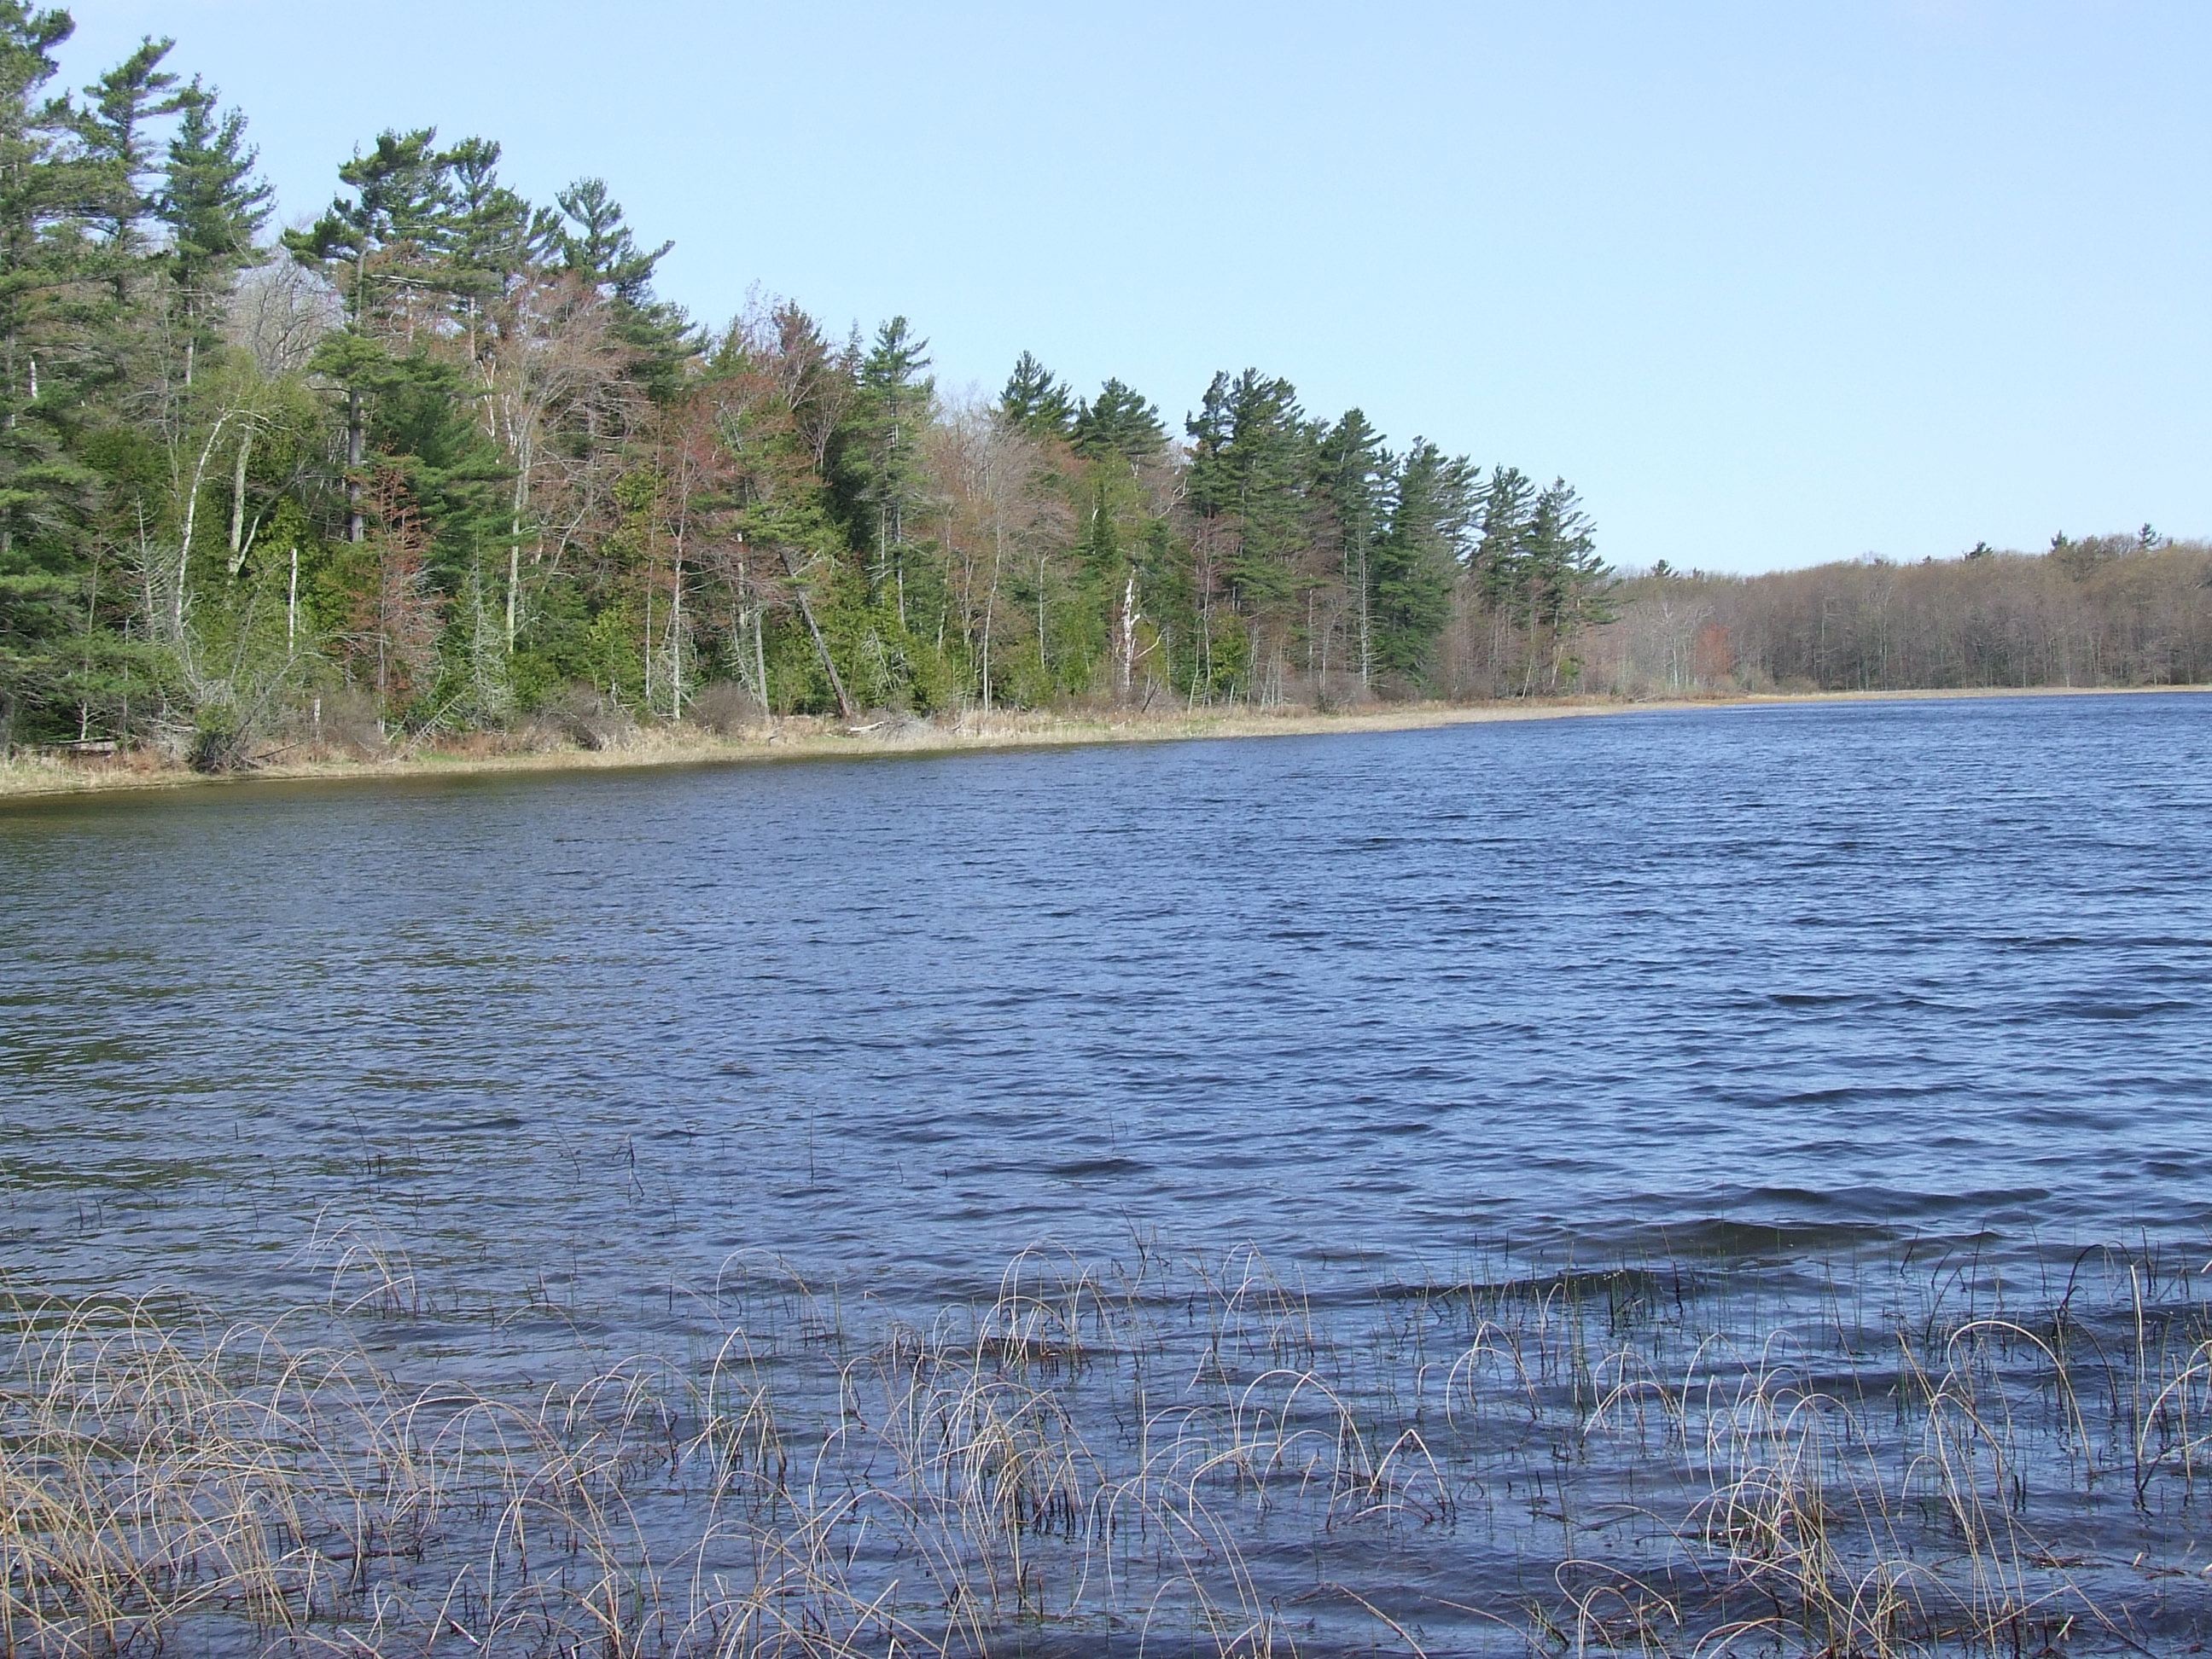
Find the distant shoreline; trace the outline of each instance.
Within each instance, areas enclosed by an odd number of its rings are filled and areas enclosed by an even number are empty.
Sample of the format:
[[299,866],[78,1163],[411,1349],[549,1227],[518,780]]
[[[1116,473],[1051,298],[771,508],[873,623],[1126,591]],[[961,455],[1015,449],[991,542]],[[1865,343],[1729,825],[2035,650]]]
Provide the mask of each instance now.
[[455,747],[372,758],[276,762],[237,773],[209,775],[164,759],[84,760],[40,756],[0,762],[0,801],[211,785],[627,769],[824,759],[939,755],[1113,744],[1426,730],[1471,724],[1802,704],[2206,693],[2212,685],[2132,687],[2048,687],[1777,693],[1641,701],[1613,698],[1472,704],[1418,703],[1334,714],[1304,709],[1062,714],[1025,710],[969,717],[951,726],[919,719],[851,727],[821,717],[788,717],[774,732],[726,738],[692,727],[642,729],[628,745],[599,750],[570,747],[500,753],[464,738]]

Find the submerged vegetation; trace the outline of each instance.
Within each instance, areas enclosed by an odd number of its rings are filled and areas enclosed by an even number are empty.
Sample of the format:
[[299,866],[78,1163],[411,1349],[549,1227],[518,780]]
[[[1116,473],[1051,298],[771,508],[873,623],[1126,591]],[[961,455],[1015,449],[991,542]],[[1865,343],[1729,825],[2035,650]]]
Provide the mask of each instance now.
[[683,1356],[593,1361],[532,1385],[397,1373],[371,1354],[512,1344],[549,1328],[544,1304],[496,1310],[433,1294],[390,1244],[340,1235],[328,1306],[270,1326],[222,1328],[174,1305],[16,1304],[0,1382],[0,1621],[9,1652],[92,1655],[135,1651],[847,1656],[1110,1649],[1258,1656],[1361,1649],[1412,1653],[1883,1656],[2170,1651],[2207,1633],[2197,1525],[2212,1393],[2212,1327],[2190,1264],[2095,1251],[2031,1287],[1970,1260],[1892,1261],[1828,1271],[1671,1259],[1371,1285],[1364,1297],[1320,1302],[1247,1250],[1212,1262],[1016,1261],[994,1295],[917,1325],[805,1283],[775,1262],[736,1261],[686,1298],[694,1336]]
[[[2200,1523],[2212,1409],[2212,1318],[2198,1266],[2144,1249],[2000,1265],[1893,1245],[1825,1266],[1808,1245],[1469,1267],[1320,1295],[1250,1251],[1194,1261],[1140,1240],[1115,1264],[1025,1255],[988,1295],[917,1315],[750,1257],[665,1295],[665,1321],[429,1281],[386,1242],[321,1239],[328,1302],[280,1314],[12,1290],[0,1352],[0,1647],[11,1654],[954,1655],[1127,1648],[1253,1658],[1329,1651],[1911,1656],[2160,1651],[2212,1638]],[[612,748],[643,726],[1058,707],[1347,706],[1381,696],[2172,682],[2212,678],[2212,549],[2142,535],[1915,568],[1863,564],[1747,580],[1611,572],[1573,489],[1412,442],[1394,452],[1360,411],[1316,420],[1285,380],[1218,374],[1181,427],[1118,380],[1082,398],[1026,355],[988,404],[947,402],[907,320],[841,337],[787,301],[704,330],[654,292],[657,260],[598,179],[533,206],[500,182],[496,144],[393,131],[343,165],[329,211],[276,239],[243,119],[151,41],[79,97],[53,88],[67,16],[0,0],[0,744],[135,747],[223,772],[283,750],[380,752],[465,731]]]

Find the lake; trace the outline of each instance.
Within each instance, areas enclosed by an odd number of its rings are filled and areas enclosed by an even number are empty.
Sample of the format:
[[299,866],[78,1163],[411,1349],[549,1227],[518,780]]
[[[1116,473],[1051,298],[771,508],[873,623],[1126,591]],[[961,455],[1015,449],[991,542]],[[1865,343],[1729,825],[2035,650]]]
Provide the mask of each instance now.
[[[1158,1272],[1158,1307],[1259,1261],[1321,1351],[1370,1355],[1401,1298],[1442,1287],[1575,1285],[1579,1270],[1704,1274],[1710,1328],[1741,1337],[1848,1305],[1852,1332],[1961,1303],[2062,1304],[2091,1252],[2121,1324],[2130,1294],[2184,1322],[2212,1221],[2212,700],[2165,695],[1752,707],[1369,734],[698,769],[221,787],[0,807],[0,988],[7,1274],[19,1293],[179,1292],[242,1318],[319,1302],[373,1311],[372,1347],[397,1370],[534,1386],[575,1348],[700,1358],[770,1275],[836,1302],[860,1333],[989,1305],[1014,1257]],[[2089,1492],[2066,1527],[2195,1551],[2195,1526]],[[1497,1582],[1430,1530],[1390,1584]],[[1552,1565],[1525,1518],[1494,1555]]]
[[178,1282],[241,1297],[289,1290],[281,1262],[319,1212],[386,1211],[453,1261],[588,1258],[600,1287],[635,1291],[760,1248],[901,1299],[966,1295],[1012,1251],[1042,1240],[1109,1251],[1141,1225],[1184,1245],[1251,1242],[1302,1258],[1437,1264],[1500,1242],[1783,1233],[1825,1239],[1997,1237],[2014,1244],[2203,1231],[2212,1206],[2212,706],[2180,696],[1784,707],[1414,732],[824,764],[213,789],[20,805],[0,812],[0,945],[14,1272],[52,1286]]

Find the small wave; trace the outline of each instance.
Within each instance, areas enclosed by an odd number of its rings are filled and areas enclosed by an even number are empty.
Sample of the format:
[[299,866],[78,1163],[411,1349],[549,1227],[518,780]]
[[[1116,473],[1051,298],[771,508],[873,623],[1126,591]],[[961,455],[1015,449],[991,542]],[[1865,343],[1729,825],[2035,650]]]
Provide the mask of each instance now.
[[1142,1160],[1120,1157],[1109,1157],[1097,1158],[1082,1159],[1048,1167],[1046,1173],[1054,1176],[1073,1179],[1141,1174],[1152,1167]]

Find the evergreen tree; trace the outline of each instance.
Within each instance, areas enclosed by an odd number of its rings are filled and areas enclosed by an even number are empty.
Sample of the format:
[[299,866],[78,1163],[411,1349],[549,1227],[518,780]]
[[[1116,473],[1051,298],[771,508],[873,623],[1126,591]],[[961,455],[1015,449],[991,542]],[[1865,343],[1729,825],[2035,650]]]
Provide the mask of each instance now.
[[516,282],[541,261],[558,236],[556,215],[536,209],[498,180],[499,143],[472,137],[451,148],[441,159],[449,179],[449,200],[438,239],[446,270],[442,283],[453,300],[470,361],[479,356],[486,310],[508,294]]
[[1475,492],[1477,471],[1466,458],[1447,458],[1433,443],[1417,438],[1391,479],[1389,526],[1375,547],[1375,659],[1378,667],[1421,682],[1432,668],[1435,647],[1449,615],[1453,582],[1468,552],[1477,512]]
[[130,57],[85,91],[92,100],[77,122],[87,177],[94,193],[88,206],[102,239],[103,265],[122,299],[121,288],[143,250],[143,222],[153,204],[148,188],[156,152],[149,124],[183,107],[174,91],[177,76],[158,67],[173,46],[173,40],[147,38]]
[[72,290],[92,273],[94,248],[80,210],[100,199],[102,178],[85,166],[74,145],[80,121],[67,99],[43,95],[58,68],[52,53],[73,32],[70,17],[60,10],[33,11],[16,0],[0,0],[0,749],[54,696],[67,670],[57,647],[68,634],[84,574],[83,518],[94,478],[64,447],[83,384],[87,356],[84,307],[71,303]]
[[1158,456],[1165,447],[1166,434],[1157,407],[1115,378],[1105,380],[1097,398],[1081,404],[1073,421],[1073,445],[1079,455],[1092,461],[1116,460],[1134,466]]
[[870,595],[880,600],[887,589],[893,593],[902,627],[905,623],[908,520],[922,490],[918,447],[934,398],[934,380],[923,372],[930,366],[927,340],[915,336],[902,315],[881,325],[871,349],[859,362],[858,382],[860,395],[858,499],[864,510],[870,560]]
[[659,261],[674,247],[671,240],[649,252],[638,247],[619,204],[612,200],[604,179],[589,177],[577,181],[556,197],[568,223],[557,233],[563,267],[611,298],[642,307],[652,303],[651,282]]
[[1393,463],[1380,434],[1358,409],[1350,410],[1321,438],[1316,454],[1316,488],[1333,517],[1342,583],[1352,606],[1352,644],[1361,683],[1371,684],[1377,668],[1375,631],[1376,568],[1372,555],[1389,514],[1388,492]]
[[217,94],[196,78],[177,95],[181,118],[168,146],[161,183],[151,207],[169,235],[165,258],[174,311],[185,346],[185,384],[191,384],[193,365],[216,339],[217,322],[239,274],[265,258],[255,241],[272,211],[273,191],[253,176],[258,153],[245,143],[246,119],[236,108],[216,116]]
[[[1595,550],[1594,526],[1574,490],[1562,477],[1537,495],[1529,516],[1525,542],[1528,612],[1532,629],[1540,624],[1549,636],[1548,689],[1558,690],[1563,678],[1571,679],[1580,664],[1570,654],[1576,638],[1583,629],[1611,620],[1612,573]],[[1532,637],[1528,672],[1533,676],[1536,649]]]
[[0,0],[0,554],[46,518],[51,501],[39,483],[23,475],[46,458],[51,416],[69,400],[73,367],[82,362],[82,308],[70,306],[70,291],[90,272],[93,251],[81,210],[104,195],[105,169],[87,166],[73,145],[80,122],[66,98],[42,100],[43,89],[58,70],[52,51],[70,37],[74,25],[64,11],[32,12],[17,0]]
[[407,720],[489,721],[575,681],[664,714],[684,708],[701,674],[733,673],[774,708],[937,708],[968,694],[1035,702],[1068,693],[1286,696],[1301,644],[1309,676],[1349,664],[1404,684],[1431,679],[1454,585],[1493,630],[1492,672],[1532,691],[1572,684],[1578,635],[1609,615],[1610,578],[1574,492],[1502,469],[1486,482],[1426,442],[1395,461],[1362,411],[1310,422],[1288,381],[1252,371],[1215,376],[1178,446],[1153,405],[1116,379],[1085,401],[1024,351],[991,410],[939,413],[927,344],[901,317],[840,347],[794,305],[756,307],[712,346],[653,287],[668,244],[641,245],[603,179],[584,178],[539,210],[501,181],[496,143],[390,130],[343,165],[329,210],[282,240],[295,264],[247,281],[271,207],[244,119],[202,81],[171,71],[171,43],[149,37],[74,100],[52,90],[67,15],[0,0],[0,737],[154,731],[216,766],[250,757],[255,726],[307,692],[349,683]]
[[1066,438],[1076,412],[1068,389],[1029,352],[1022,352],[1000,394],[1000,416],[1011,426],[1034,438]]
[[358,154],[339,169],[340,179],[355,194],[334,198],[330,209],[308,230],[284,232],[283,243],[297,260],[320,273],[340,295],[347,319],[343,331],[324,341],[312,367],[340,388],[345,398],[347,538],[357,544],[368,533],[362,501],[371,397],[395,375],[390,344],[408,342],[420,299],[436,289],[438,251],[450,204],[446,161],[434,149],[435,129],[426,128],[403,134],[387,130],[368,156]]
[[1235,597],[1248,606],[1264,607],[1286,599],[1296,588],[1296,556],[1304,544],[1304,489],[1312,444],[1291,383],[1249,368],[1233,380],[1224,371],[1212,381],[1199,413],[1187,423],[1194,442],[1188,473],[1188,501],[1200,517],[1225,530],[1231,549],[1224,569]]
[[1516,467],[1496,467],[1480,497],[1476,517],[1478,538],[1468,564],[1479,599],[1490,610],[1503,612],[1524,604],[1528,588],[1528,541],[1535,493],[1532,482]]
[[434,278],[451,204],[447,161],[434,148],[436,130],[424,127],[405,134],[389,130],[380,136],[374,151],[340,166],[339,178],[354,196],[335,198],[327,211],[307,230],[285,232],[283,240],[295,258],[322,273],[342,297],[350,331],[364,337],[405,333],[411,299],[434,287]]
[[565,225],[546,227],[544,234],[558,246],[562,270],[600,294],[612,307],[616,337],[635,355],[638,376],[656,402],[665,402],[675,394],[685,366],[698,356],[702,342],[682,308],[656,298],[652,283],[659,262],[675,246],[669,240],[649,251],[639,247],[619,203],[613,200],[603,179],[586,177],[556,195]]

